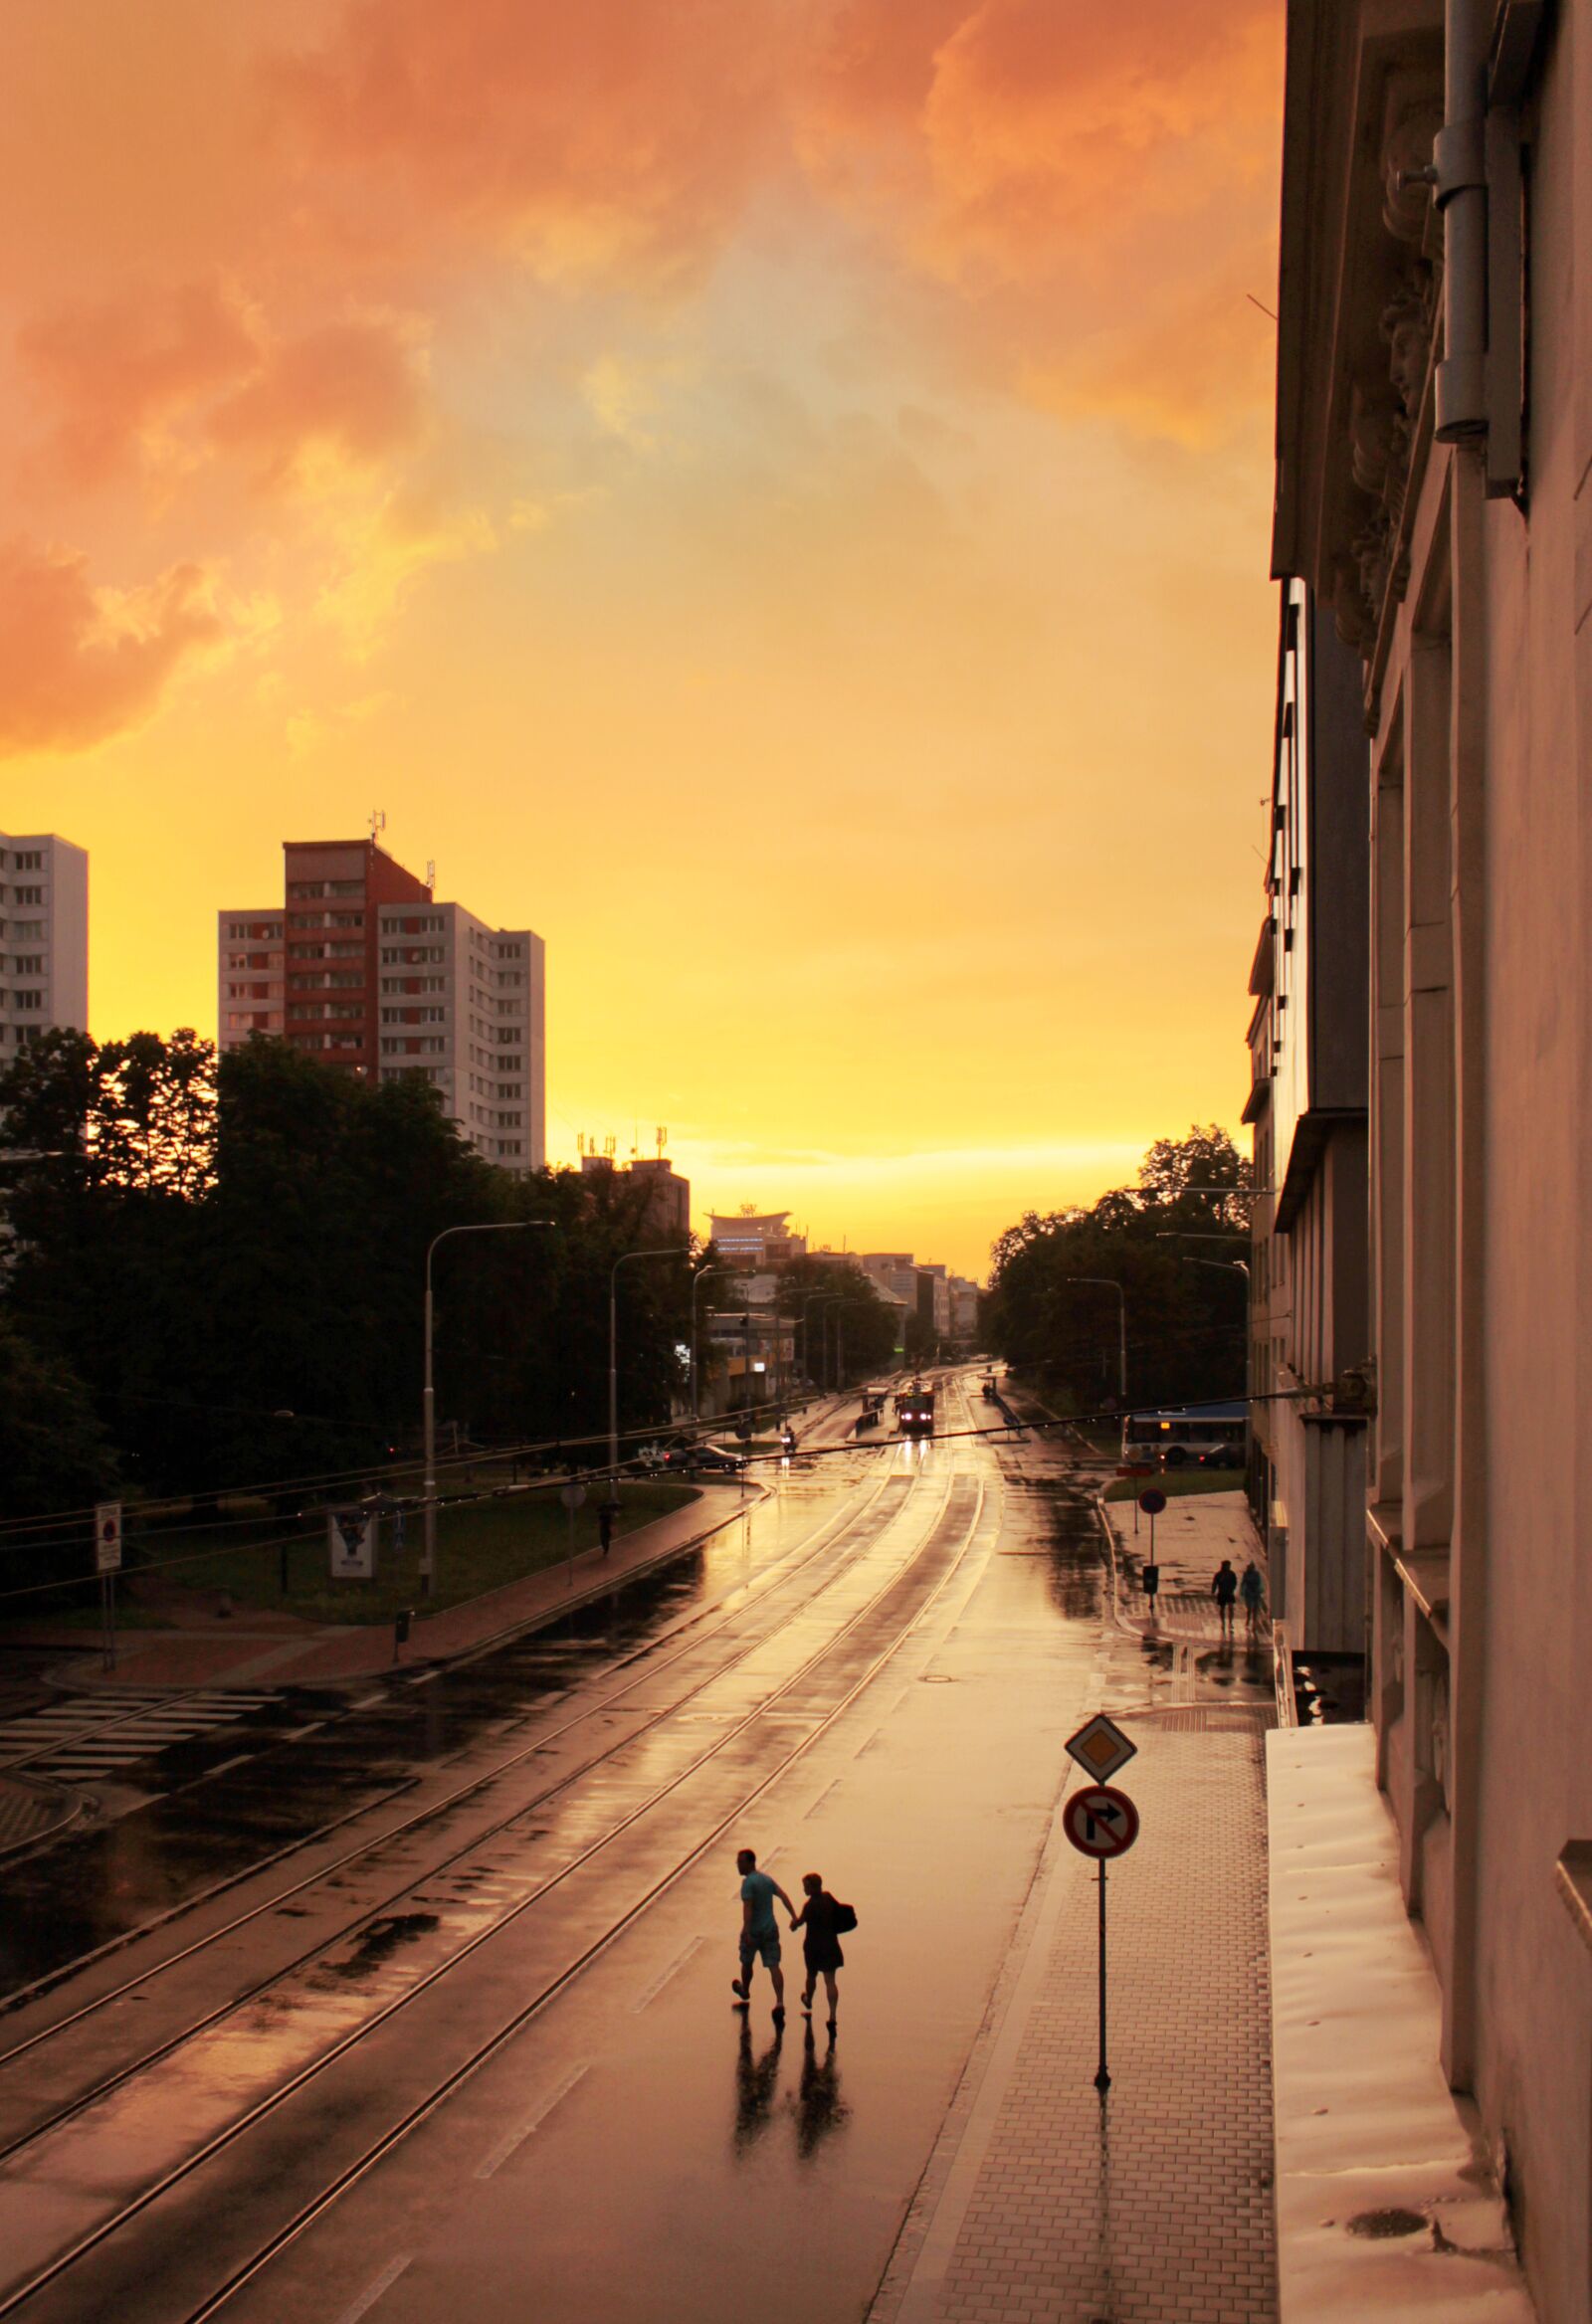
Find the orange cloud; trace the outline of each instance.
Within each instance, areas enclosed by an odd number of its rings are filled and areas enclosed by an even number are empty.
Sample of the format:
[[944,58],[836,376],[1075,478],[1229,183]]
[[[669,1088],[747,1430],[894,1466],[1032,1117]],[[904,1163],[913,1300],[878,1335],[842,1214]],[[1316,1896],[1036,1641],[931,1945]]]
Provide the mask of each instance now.
[[0,546],[0,750],[10,755],[35,750],[70,751],[90,746],[135,722],[154,707],[181,660],[222,635],[222,625],[208,602],[205,575],[193,564],[176,565],[149,586],[119,594],[93,587],[83,555],[47,551],[17,539]]
[[[796,143],[815,184],[871,228],[913,271],[956,294],[944,325],[952,340],[976,341],[979,361],[1053,408],[1106,413],[1148,432],[1198,436],[1266,397],[1267,363],[1250,364],[1242,318],[1226,309],[1271,284],[1282,14],[1272,0],[1148,0],[1116,14],[1049,0],[840,0],[815,46],[794,102]],[[1180,363],[1165,377],[1166,344],[1185,326],[1199,344],[1234,348],[1240,365]]]
[[259,457],[263,482],[277,482],[290,474],[303,452],[325,447],[359,463],[372,463],[414,441],[421,429],[425,401],[406,333],[385,320],[325,324],[271,349],[256,376],[212,411],[208,430],[216,445]]
[[26,323],[18,333],[18,354],[57,415],[53,441],[65,469],[79,482],[98,483],[129,462],[143,431],[250,374],[260,360],[256,335],[239,299],[216,279],[65,308]]
[[577,8],[547,0],[357,0],[324,42],[273,60],[264,70],[279,121],[306,161],[388,180],[381,213],[388,242],[435,240],[441,221],[508,247],[540,274],[575,280],[631,271],[656,282],[695,275],[739,217],[748,186],[766,164],[776,107],[778,11],[735,0],[586,0]]

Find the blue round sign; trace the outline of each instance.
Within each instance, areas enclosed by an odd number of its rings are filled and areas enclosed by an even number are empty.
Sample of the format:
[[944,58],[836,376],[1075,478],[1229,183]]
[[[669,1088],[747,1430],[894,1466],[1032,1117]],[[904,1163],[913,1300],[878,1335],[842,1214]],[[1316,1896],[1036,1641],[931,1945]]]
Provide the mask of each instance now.
[[1150,1487],[1138,1496],[1138,1505],[1141,1511],[1153,1517],[1164,1511],[1167,1505],[1167,1497],[1163,1491],[1155,1487]]

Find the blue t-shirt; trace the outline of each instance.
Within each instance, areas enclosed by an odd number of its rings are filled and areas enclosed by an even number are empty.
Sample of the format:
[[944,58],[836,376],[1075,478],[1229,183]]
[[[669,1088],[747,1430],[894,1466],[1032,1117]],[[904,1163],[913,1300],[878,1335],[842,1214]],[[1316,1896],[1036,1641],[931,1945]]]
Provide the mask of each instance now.
[[775,1883],[767,1873],[754,1869],[743,1877],[740,1892],[742,1900],[750,1902],[752,1909],[749,1927],[752,1932],[763,1933],[775,1930],[777,1926],[774,1911]]

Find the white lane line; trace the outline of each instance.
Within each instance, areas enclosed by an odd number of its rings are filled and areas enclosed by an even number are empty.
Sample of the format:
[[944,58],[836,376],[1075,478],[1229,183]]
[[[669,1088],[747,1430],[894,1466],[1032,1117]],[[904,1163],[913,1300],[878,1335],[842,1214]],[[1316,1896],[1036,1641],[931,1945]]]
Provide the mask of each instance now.
[[341,2314],[336,2320],[336,2324],[357,2324],[357,2320],[368,2312],[412,2262],[415,2254],[409,2251],[390,2261]]
[[408,1674],[405,1682],[413,1686],[431,1682],[443,1674],[442,1665],[421,1672]]
[[478,2180],[488,2180],[546,2119],[585,2076],[589,2069],[589,2060],[573,2068],[546,2094],[529,2116],[525,2118],[495,2147],[478,2167],[475,2175]]
[[858,1748],[854,1754],[854,1759],[859,1759],[866,1754],[877,1744],[881,1742],[884,1732],[882,1727],[875,1730]]
[[639,2014],[655,2000],[668,1984],[686,1965],[707,1940],[698,1934],[684,1949],[660,1974],[631,2005],[632,2014]]
[[251,1760],[256,1754],[252,1752],[244,1752],[234,1756],[207,1771],[205,1780],[215,1777]]
[[842,1779],[836,1778],[815,1799],[804,1813],[803,1820],[807,1820],[813,1817],[840,1787]]

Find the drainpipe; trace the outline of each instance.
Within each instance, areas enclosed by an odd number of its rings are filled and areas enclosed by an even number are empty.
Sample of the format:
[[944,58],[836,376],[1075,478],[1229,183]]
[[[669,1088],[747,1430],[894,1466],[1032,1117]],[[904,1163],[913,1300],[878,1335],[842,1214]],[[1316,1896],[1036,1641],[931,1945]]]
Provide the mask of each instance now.
[[1444,353],[1438,367],[1435,392],[1435,433],[1438,440],[1449,443],[1486,436],[1488,426],[1486,369],[1488,329],[1488,217],[1486,123],[1490,0],[1445,0],[1445,122],[1433,146],[1433,183],[1445,233],[1444,309]]

